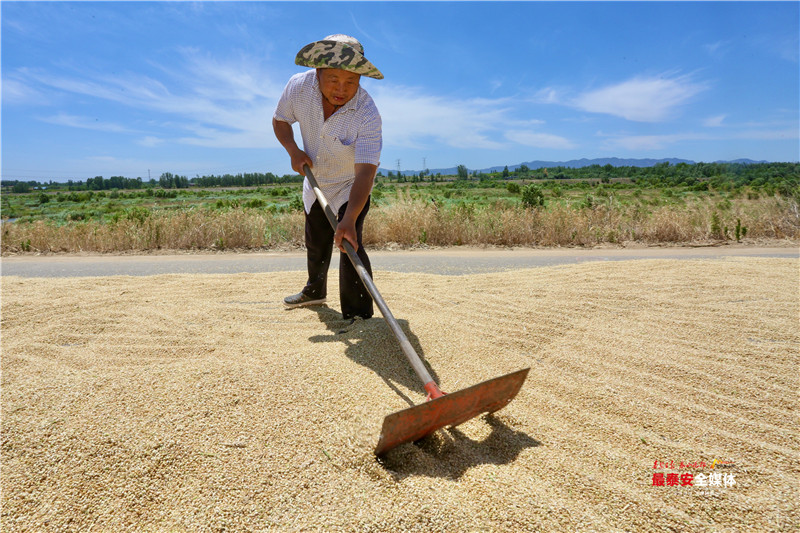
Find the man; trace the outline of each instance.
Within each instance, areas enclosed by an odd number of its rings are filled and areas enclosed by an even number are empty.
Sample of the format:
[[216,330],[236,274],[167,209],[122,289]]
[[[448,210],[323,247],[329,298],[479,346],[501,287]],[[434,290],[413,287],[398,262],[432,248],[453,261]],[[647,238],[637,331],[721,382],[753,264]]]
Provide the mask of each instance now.
[[[346,239],[352,244],[367,270],[372,275],[369,259],[362,245],[363,221],[369,209],[370,196],[382,148],[382,124],[380,115],[371,97],[359,84],[362,75],[378,79],[384,78],[379,70],[363,56],[363,46],[355,38],[344,35],[331,35],[322,40],[308,44],[296,55],[295,64],[314,68],[291,77],[282,95],[273,118],[273,129],[278,140],[290,156],[292,168],[301,175],[306,164],[311,168],[331,208],[338,213],[338,225],[335,234],[308,182],[304,179],[303,198],[305,214],[305,242],[307,250],[308,280],[301,292],[283,299],[288,308],[324,304],[327,294],[327,274],[334,242],[341,251],[339,284],[342,314],[345,319],[370,318],[373,314],[373,301],[345,252],[341,239]],[[295,141],[292,125],[299,122],[303,145],[302,151]]]

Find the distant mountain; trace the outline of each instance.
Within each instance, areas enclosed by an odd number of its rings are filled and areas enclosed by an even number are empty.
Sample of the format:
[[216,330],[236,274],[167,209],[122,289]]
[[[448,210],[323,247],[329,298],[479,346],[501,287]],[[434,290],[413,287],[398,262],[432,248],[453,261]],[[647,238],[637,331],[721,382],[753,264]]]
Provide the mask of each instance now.
[[[603,158],[571,160],[563,162],[541,161],[533,161],[521,163],[512,167],[510,165],[508,170],[514,170],[523,164],[527,166],[531,169],[550,168],[560,166],[570,168],[580,168],[593,165],[603,166],[610,164],[615,167],[627,166],[640,167],[650,167],[660,163],[668,162],[671,166],[680,163],[693,164],[693,161],[675,158],[657,159],[622,159],[613,157],[611,158]],[[498,166],[486,171],[491,172],[504,169],[504,166]]]
[[714,162],[717,163],[728,163],[749,164],[759,164],[768,163],[770,162],[765,160],[757,161],[756,161],[748,159],[737,159],[735,160],[725,161],[719,160]]
[[[651,167],[661,163],[667,162],[671,165],[676,165],[680,163],[695,164],[695,161],[675,158],[653,159],[625,159],[613,157],[609,158],[581,159],[558,162],[550,161],[530,161],[508,166],[510,172],[525,164],[529,169],[551,168],[555,167],[580,168],[593,165],[603,166],[610,164],[615,167],[629,166],[634,167]],[[429,174],[455,175],[458,167],[430,169]],[[768,161],[756,161],[748,159],[737,159],[730,161],[715,161],[715,163],[728,163],[751,164],[768,163]],[[470,172],[477,171],[486,173],[502,171],[506,165],[478,169],[469,168]],[[406,175],[418,174],[421,170],[403,170],[401,174]],[[389,171],[396,173],[395,170],[380,168],[379,172],[387,176]]]

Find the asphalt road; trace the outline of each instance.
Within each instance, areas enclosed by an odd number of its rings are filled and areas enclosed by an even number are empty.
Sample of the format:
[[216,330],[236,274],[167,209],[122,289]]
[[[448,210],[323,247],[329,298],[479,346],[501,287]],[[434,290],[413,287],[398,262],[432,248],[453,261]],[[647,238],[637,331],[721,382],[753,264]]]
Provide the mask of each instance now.
[[[715,247],[688,247],[613,249],[583,249],[571,248],[549,249],[512,249],[450,248],[433,250],[369,251],[374,271],[415,272],[448,275],[461,275],[580,263],[588,261],[617,261],[651,259],[716,259],[735,256],[800,258],[800,247],[719,246]],[[137,276],[196,273],[215,274],[252,273],[282,271],[305,271],[305,252],[265,252],[260,253],[183,254],[179,255],[87,255],[11,256],[0,258],[0,273],[4,276],[39,277],[89,277],[122,275]],[[338,268],[338,254],[334,253],[332,268]]]

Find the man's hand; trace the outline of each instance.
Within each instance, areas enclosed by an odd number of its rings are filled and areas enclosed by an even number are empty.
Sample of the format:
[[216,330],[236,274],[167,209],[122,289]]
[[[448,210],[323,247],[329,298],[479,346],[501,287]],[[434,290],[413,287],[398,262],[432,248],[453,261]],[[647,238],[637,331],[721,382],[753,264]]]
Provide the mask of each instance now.
[[334,237],[334,242],[341,252],[346,254],[346,250],[342,241],[345,239],[353,246],[354,250],[358,250],[357,234],[355,224],[355,219],[346,216],[337,224],[337,228]]
[[310,169],[313,168],[313,162],[309,156],[303,151],[298,149],[297,151],[290,154],[292,168],[301,175],[305,176],[304,165],[308,165]]
[[302,150],[297,145],[294,139],[294,133],[292,127],[289,123],[281,121],[273,118],[273,127],[276,137],[280,143],[285,149],[290,156],[292,169],[302,175],[306,175],[302,167],[307,164],[311,168],[313,168],[313,162],[309,156]]
[[377,165],[361,163],[356,163],[354,168],[355,172],[355,177],[353,186],[351,190],[345,213],[340,221],[337,225],[337,229],[334,236],[334,241],[336,245],[342,252],[346,252],[341,240],[345,239],[351,243],[356,251],[358,250],[358,243],[355,225],[357,219],[365,205],[369,197],[375,175],[377,171]]

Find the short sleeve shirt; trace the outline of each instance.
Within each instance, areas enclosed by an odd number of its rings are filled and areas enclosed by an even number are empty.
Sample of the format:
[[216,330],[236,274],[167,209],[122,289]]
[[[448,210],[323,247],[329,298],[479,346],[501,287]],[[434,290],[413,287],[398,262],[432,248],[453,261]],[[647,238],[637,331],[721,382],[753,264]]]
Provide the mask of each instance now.
[[[303,149],[312,160],[314,175],[328,202],[336,213],[348,200],[355,177],[354,164],[361,163],[379,165],[382,146],[382,121],[376,106],[369,94],[360,86],[355,96],[326,120],[323,115],[322,98],[316,71],[312,69],[292,76],[287,84],[279,101],[274,115],[275,119],[292,124],[298,121],[303,143]],[[304,180],[303,199],[306,212],[309,212],[316,198],[307,180]]]

